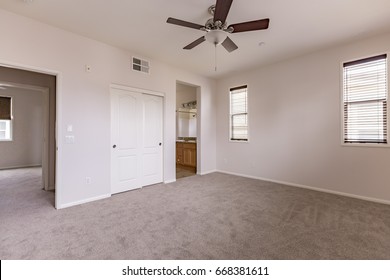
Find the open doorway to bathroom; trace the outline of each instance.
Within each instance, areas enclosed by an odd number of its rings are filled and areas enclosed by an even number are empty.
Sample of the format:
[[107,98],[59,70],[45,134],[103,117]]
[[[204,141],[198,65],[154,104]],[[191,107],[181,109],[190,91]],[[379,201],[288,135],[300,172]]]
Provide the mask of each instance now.
[[176,87],[176,179],[192,176],[197,174],[197,128],[198,124],[197,109],[197,94],[198,88],[187,84],[177,82]]

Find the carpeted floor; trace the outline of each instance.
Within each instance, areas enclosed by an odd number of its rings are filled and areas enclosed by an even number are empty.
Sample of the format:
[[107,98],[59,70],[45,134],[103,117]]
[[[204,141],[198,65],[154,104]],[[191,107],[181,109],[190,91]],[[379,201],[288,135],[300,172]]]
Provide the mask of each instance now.
[[40,190],[40,169],[0,171],[0,259],[390,259],[390,206],[373,203],[266,182],[217,173],[180,179],[176,183],[156,185],[138,190],[117,195],[107,199],[61,210],[53,209],[54,194]]

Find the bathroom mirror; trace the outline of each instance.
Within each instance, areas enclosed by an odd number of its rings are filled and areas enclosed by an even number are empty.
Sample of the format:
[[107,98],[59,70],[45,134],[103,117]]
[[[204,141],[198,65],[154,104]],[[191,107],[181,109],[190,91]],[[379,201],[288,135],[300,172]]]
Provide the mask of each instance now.
[[176,123],[177,131],[177,136],[178,138],[191,137],[196,137],[197,135],[197,110],[195,109],[190,109],[182,108],[177,110],[176,114],[176,118],[177,124]]

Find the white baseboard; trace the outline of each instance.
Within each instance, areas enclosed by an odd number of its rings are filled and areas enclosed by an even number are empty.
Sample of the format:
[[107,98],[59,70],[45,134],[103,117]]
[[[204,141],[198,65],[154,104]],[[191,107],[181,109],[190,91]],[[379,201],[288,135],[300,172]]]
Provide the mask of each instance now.
[[342,192],[326,189],[298,184],[266,178],[237,173],[220,170],[216,171],[216,172],[243,177],[253,179],[261,180],[280,184],[295,187],[317,191],[332,194],[348,197],[367,201],[373,202],[390,205],[390,201],[376,198],[357,195],[348,193]]
[[111,194],[106,194],[108,195],[104,195],[91,198],[85,199],[86,200],[81,200],[74,202],[58,205],[56,205],[56,209],[63,209],[68,208],[74,206],[80,205],[82,204],[91,202],[107,198],[111,197]]
[[164,181],[164,184],[167,184],[176,182],[176,179],[171,179],[173,180],[168,180]]
[[29,164],[31,165],[26,165],[12,166],[4,167],[0,167],[0,170],[17,169],[28,168],[36,167],[40,167],[43,165],[39,164]]
[[209,170],[211,171],[201,172],[197,174],[203,176],[205,175],[217,172],[220,172],[216,170]]

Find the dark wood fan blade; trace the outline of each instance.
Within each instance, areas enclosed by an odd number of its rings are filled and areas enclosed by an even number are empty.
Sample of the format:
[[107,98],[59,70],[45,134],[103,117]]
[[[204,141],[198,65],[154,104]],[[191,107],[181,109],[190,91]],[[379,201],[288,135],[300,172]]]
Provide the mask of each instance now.
[[230,25],[229,27],[233,27],[234,30],[233,33],[242,32],[259,30],[268,29],[270,19],[269,21],[268,17],[267,19],[258,20],[240,23]]
[[204,26],[197,24],[181,20],[169,17],[167,20],[167,23],[173,24],[185,27],[201,30],[199,29],[204,28]]
[[222,46],[229,52],[231,52],[237,49],[239,47],[228,37],[222,42]]
[[223,23],[225,23],[226,19],[230,9],[233,0],[217,0],[215,7],[214,18],[214,22],[218,20],[222,22]]
[[188,45],[183,48],[184,49],[189,50],[195,47],[200,44],[206,40],[204,36],[201,37]]

